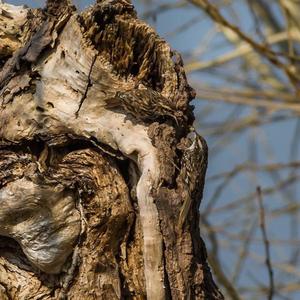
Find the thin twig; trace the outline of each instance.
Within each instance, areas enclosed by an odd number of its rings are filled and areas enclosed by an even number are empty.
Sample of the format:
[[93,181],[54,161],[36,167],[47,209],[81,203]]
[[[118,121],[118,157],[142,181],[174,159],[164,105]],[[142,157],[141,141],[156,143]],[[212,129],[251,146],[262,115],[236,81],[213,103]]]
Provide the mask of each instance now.
[[263,116],[256,114],[252,114],[237,120],[221,122],[216,124],[201,124],[203,129],[200,133],[205,136],[209,135],[212,136],[223,136],[226,132],[230,131],[232,133],[248,130],[252,128],[257,128],[264,125],[269,124],[274,124],[278,122],[283,122],[297,117],[290,115],[292,114],[269,116],[268,115],[264,118]]
[[[248,229],[247,227],[242,234],[244,240],[241,240],[242,245],[241,246],[236,264],[234,267],[234,273],[233,271],[232,281],[234,285],[236,285],[242,271],[243,266],[246,264],[246,260],[248,256],[250,245],[251,247],[252,238],[255,232],[257,219],[254,219],[250,225]],[[250,222],[245,222],[248,223]]]
[[257,13],[254,7],[254,2],[250,0],[247,0],[247,4],[249,8],[255,26],[255,30],[257,34],[260,38],[262,42],[266,44],[266,38],[260,24],[262,20],[258,17]]
[[[248,201],[250,201],[254,199],[257,195],[257,194],[258,193],[254,192],[242,197],[241,197],[226,204],[222,206],[215,208],[211,210],[211,213],[218,213],[226,211],[231,210],[231,212],[238,209]],[[294,184],[300,179],[300,176],[291,176],[293,177],[288,177],[285,179],[277,183],[276,186],[272,186],[262,189],[262,194],[267,195],[271,195],[275,193],[278,193],[278,191]]]
[[177,1],[179,2],[171,3],[163,3],[157,6],[155,9],[146,11],[142,14],[141,18],[145,20],[145,19],[154,18],[154,20],[157,16],[158,15],[170,10],[175,9],[181,8],[187,5],[188,4],[184,1]]
[[235,166],[232,170],[212,175],[205,180],[217,180],[221,179],[225,177],[231,177],[235,175],[240,172],[246,172],[244,171],[255,172],[272,172],[277,170],[290,169],[295,169],[300,168],[300,161],[291,161],[287,163],[283,163],[261,164],[255,164],[247,161],[241,164]]
[[272,300],[273,299],[274,291],[274,279],[270,253],[270,246],[269,241],[267,236],[265,220],[265,214],[261,189],[258,185],[257,189],[258,201],[259,205],[260,219],[260,226],[263,238],[265,250],[266,258],[266,264],[268,272],[269,278],[269,283],[268,300]]
[[[187,72],[197,71],[214,67],[222,65],[227,63],[233,60],[249,54],[255,49],[248,43],[244,42],[237,47],[233,50],[224,54],[223,55],[208,61],[197,61],[187,64],[185,68]],[[270,36],[266,39],[266,43],[270,44],[277,44],[290,39],[298,41],[300,37],[298,33],[294,32],[289,32],[283,31]]]
[[219,101],[233,104],[237,104],[249,106],[260,107],[268,109],[272,111],[288,110],[294,112],[298,114],[300,113],[300,107],[299,103],[287,103],[271,101],[266,99],[258,99],[245,96],[243,97],[242,95],[238,96],[234,93],[226,95],[223,90],[219,89],[218,90],[211,88],[196,88],[197,93],[201,99],[215,101]]
[[[218,249],[218,240],[214,232],[209,230],[208,231],[208,238],[210,241],[211,245],[211,249],[208,254],[208,260],[213,270],[216,277],[219,282],[224,288],[232,300],[241,300],[241,299],[237,291],[230,280],[227,278],[227,274],[223,271],[222,266],[222,265],[219,260]],[[202,222],[208,229],[211,228],[209,221],[204,217],[206,216],[202,216],[201,220]]]

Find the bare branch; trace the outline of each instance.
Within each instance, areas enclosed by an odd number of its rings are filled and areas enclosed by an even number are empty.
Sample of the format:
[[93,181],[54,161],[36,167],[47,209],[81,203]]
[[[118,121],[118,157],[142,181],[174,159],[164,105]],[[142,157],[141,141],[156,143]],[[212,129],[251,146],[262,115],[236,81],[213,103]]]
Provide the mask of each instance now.
[[[247,43],[243,43],[232,51],[224,54],[212,60],[208,61],[198,61],[187,64],[185,68],[187,72],[197,71],[221,65],[229,62],[234,59],[244,56],[252,52],[255,48],[251,44]],[[266,42],[269,44],[276,44],[284,41],[291,40],[295,40],[300,41],[300,36],[298,32],[292,31],[288,32],[284,31],[284,32],[277,33],[271,36],[267,37]]]
[[[245,105],[255,107],[260,107],[268,109],[271,111],[289,110],[294,112],[298,114],[300,113],[300,107],[299,103],[285,103],[272,101],[268,100],[265,98],[258,99],[244,95],[238,91],[227,92],[223,89],[216,89],[212,87],[198,87],[196,89],[198,96],[202,98],[202,99],[206,99],[216,101],[227,102],[233,104]],[[296,102],[296,98],[294,98],[295,102]]]
[[265,220],[265,214],[264,210],[262,194],[261,189],[260,187],[257,187],[257,191],[259,207],[260,217],[260,226],[263,238],[265,248],[266,260],[266,265],[268,270],[269,278],[269,290],[268,299],[271,300],[273,299],[274,291],[274,282],[273,271],[271,262],[270,251],[270,246],[269,241],[267,236]]
[[259,53],[265,57],[273,64],[284,71],[294,86],[297,93],[299,92],[300,77],[295,70],[288,65],[285,64],[279,59],[277,54],[273,50],[266,46],[256,42],[243,32],[236,26],[232,24],[222,16],[217,7],[213,5],[207,0],[187,0],[196,6],[202,9],[216,22],[225,27],[229,29],[233,32],[241,39],[248,43],[254,49]]

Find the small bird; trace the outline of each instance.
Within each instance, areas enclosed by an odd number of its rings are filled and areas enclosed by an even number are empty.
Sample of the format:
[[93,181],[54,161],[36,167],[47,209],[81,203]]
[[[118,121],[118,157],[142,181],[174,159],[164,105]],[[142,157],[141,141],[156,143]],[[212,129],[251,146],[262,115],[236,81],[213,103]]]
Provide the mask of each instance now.
[[180,175],[183,179],[186,192],[184,196],[184,201],[179,214],[178,226],[181,230],[186,220],[192,204],[193,199],[198,195],[202,198],[202,196],[206,172],[208,159],[208,150],[207,145],[204,139],[194,131],[188,134],[188,138],[192,145],[184,150],[181,162],[181,171]]
[[184,117],[183,113],[177,109],[175,104],[171,101],[162,95],[158,92],[150,88],[134,88],[130,90],[124,91],[118,91],[114,97],[106,100],[106,108],[115,108],[120,107],[133,116],[137,119],[144,121],[154,121],[162,117],[170,117],[175,120],[176,124],[182,121]]

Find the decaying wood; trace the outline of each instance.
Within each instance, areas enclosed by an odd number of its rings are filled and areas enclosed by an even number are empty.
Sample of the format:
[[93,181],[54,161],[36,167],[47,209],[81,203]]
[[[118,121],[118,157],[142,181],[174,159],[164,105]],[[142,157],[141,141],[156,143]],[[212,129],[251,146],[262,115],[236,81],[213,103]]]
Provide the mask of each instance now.
[[[0,39],[3,43],[0,54],[3,66],[0,75],[0,199],[1,203],[0,214],[0,299],[109,299],[223,299],[214,283],[206,262],[205,245],[201,242],[198,225],[199,217],[198,211],[203,189],[206,168],[207,152],[205,141],[196,134],[192,128],[193,116],[189,103],[195,95],[186,80],[180,55],[172,51],[166,42],[157,36],[154,30],[138,19],[132,5],[124,0],[102,0],[79,15],[68,1],[48,1],[45,10],[36,10],[0,4]],[[126,107],[119,95],[126,95]],[[5,31],[6,24],[15,29]],[[143,117],[139,105],[143,105]]]
[[19,48],[23,45],[26,38],[26,34],[23,29],[28,19],[28,14],[29,10],[24,7],[20,7],[7,4],[5,4],[1,3],[0,16],[0,56],[1,60],[10,56]]

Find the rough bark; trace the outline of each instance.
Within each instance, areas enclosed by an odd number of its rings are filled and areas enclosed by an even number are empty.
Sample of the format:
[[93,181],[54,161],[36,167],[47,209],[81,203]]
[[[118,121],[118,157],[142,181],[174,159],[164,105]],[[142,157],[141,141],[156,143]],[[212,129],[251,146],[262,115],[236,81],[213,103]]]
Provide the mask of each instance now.
[[[180,56],[146,24],[138,20],[131,4],[124,0],[111,0],[101,1],[79,15],[68,1],[49,1],[46,8],[37,10],[0,3],[0,57],[2,69],[0,75],[0,203],[0,299],[11,299],[223,299],[214,283],[207,265],[205,247],[200,238],[198,212],[204,184],[207,158],[206,142],[194,132],[192,108],[188,105],[195,95],[186,80]],[[136,98],[138,102],[110,106],[111,101],[118,102],[120,93],[129,94],[138,91],[137,95],[162,95],[156,99]],[[166,104],[173,110],[174,118],[165,116]]]

